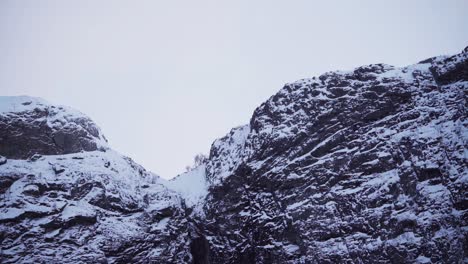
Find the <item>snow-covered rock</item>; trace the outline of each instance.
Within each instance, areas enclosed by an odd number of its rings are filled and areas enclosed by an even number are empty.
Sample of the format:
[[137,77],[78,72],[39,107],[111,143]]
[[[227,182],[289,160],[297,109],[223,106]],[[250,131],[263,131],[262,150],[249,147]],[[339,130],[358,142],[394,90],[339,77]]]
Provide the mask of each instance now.
[[40,98],[24,96],[0,96],[0,154],[8,158],[15,158],[24,159],[37,154],[52,155],[74,153],[84,151],[104,150],[108,148],[107,141],[98,127],[85,115],[69,107],[50,104],[46,101]]
[[[92,121],[82,114],[69,108],[52,105],[41,99],[26,97],[0,97],[0,113],[2,140],[0,152],[9,158],[0,157],[0,231],[1,249],[0,258],[2,263],[166,263],[183,263],[192,259],[189,249],[188,224],[180,195],[166,187],[163,180],[134,162],[109,148],[103,135]],[[63,145],[57,144],[57,135],[65,135]]]
[[210,263],[460,263],[467,260],[467,230],[468,180],[467,157],[468,131],[466,95],[468,91],[468,54],[466,50],[461,54],[431,58],[420,63],[402,68],[381,64],[363,66],[348,72],[328,72],[316,78],[305,79],[289,84],[256,109],[245,133],[232,132],[214,143],[207,166],[207,175],[212,183],[205,204],[205,233],[209,246]]
[[417,64],[399,68],[383,64],[362,66],[348,72],[333,72],[288,84],[255,110],[249,124],[232,129],[226,136],[214,142],[206,163],[167,182],[109,148],[100,130],[89,118],[72,109],[52,105],[41,99],[26,97],[0,97],[0,255],[2,263],[347,263],[467,263],[468,176],[467,161],[468,128],[466,95],[468,91],[468,47],[461,54],[431,58]]
[[247,137],[250,131],[250,125],[245,125],[243,126],[232,129],[229,134],[222,138],[215,140],[211,147],[209,161],[206,166],[208,173],[208,179],[211,184],[215,185],[223,181],[223,179],[231,174],[233,169],[240,165],[244,159],[245,153],[244,148]]

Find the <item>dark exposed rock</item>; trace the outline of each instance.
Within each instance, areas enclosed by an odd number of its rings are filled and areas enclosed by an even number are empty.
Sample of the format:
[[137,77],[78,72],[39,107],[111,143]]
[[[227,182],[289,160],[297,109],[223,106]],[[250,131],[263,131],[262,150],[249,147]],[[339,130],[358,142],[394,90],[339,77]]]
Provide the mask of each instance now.
[[54,174],[59,174],[65,171],[65,168],[60,166],[54,165],[52,165],[53,171],[56,173]]
[[15,181],[22,177],[23,176],[19,174],[15,174],[9,175],[4,174],[0,176],[0,194],[4,194],[10,187]]
[[29,184],[31,185],[26,185],[23,190],[23,194],[31,196],[39,196],[41,194],[39,186],[38,186],[34,184]]
[[0,156],[0,165],[2,165],[6,163],[7,162],[7,158],[6,158],[2,156]]
[[33,162],[39,160],[41,157],[42,159],[42,155],[35,153],[37,154],[35,154],[28,158],[29,161]]
[[89,118],[82,114],[69,108],[51,105],[39,98],[25,97],[17,97],[12,99],[11,105],[12,111],[5,113],[0,113],[0,154],[8,158],[17,159],[26,159],[35,154],[52,155],[74,153],[84,151],[92,151],[97,150],[106,146],[106,140],[97,127]]
[[200,237],[193,238],[190,245],[190,251],[193,258],[193,264],[206,264],[210,263],[209,260],[209,244],[208,242],[204,236],[198,236]]
[[468,81],[468,52],[464,51],[464,52],[459,54],[442,59],[436,61],[430,69],[434,76],[435,81],[440,85],[444,85],[457,82],[458,81]]

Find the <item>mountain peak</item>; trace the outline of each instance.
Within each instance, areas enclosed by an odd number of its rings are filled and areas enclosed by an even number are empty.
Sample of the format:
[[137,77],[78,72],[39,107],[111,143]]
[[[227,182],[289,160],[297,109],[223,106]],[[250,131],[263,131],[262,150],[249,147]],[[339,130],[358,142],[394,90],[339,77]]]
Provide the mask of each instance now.
[[70,107],[52,104],[41,98],[26,96],[0,96],[0,154],[9,158],[27,158],[35,154],[48,155],[74,153],[84,151],[104,150],[108,148],[107,141],[98,126],[88,117],[82,113]]

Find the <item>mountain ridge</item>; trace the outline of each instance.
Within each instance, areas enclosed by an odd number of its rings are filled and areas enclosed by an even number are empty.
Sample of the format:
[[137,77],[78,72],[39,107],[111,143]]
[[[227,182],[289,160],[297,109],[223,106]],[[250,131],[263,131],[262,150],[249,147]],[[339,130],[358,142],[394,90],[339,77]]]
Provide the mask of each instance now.
[[3,105],[0,110],[0,154],[7,158],[0,159],[1,213],[0,225],[1,257],[4,263],[57,261],[79,263],[95,262],[104,263],[313,263],[461,263],[467,259],[467,182],[466,153],[467,145],[466,96],[468,85],[468,47],[459,55],[434,57],[406,67],[395,67],[384,64],[371,64],[348,71],[328,72],[320,76],[289,83],[255,110],[249,124],[232,129],[226,136],[213,142],[207,163],[168,183],[111,149],[97,126],[86,116],[70,114],[63,107],[49,106],[41,99],[17,98],[19,112]]

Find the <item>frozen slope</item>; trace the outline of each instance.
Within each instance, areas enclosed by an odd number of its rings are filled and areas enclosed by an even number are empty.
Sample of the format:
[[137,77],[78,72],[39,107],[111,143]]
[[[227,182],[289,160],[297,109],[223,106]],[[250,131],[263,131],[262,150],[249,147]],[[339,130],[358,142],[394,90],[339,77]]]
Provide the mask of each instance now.
[[189,207],[196,207],[202,205],[206,196],[208,192],[208,184],[206,178],[206,170],[205,165],[201,165],[197,167],[176,177],[175,178],[165,182],[165,185],[170,189],[180,194],[185,203]]

